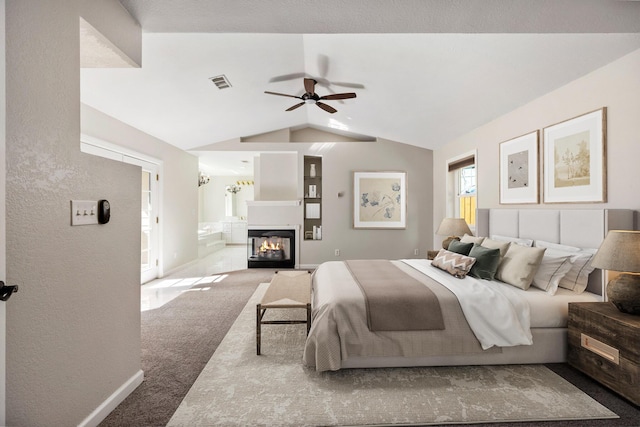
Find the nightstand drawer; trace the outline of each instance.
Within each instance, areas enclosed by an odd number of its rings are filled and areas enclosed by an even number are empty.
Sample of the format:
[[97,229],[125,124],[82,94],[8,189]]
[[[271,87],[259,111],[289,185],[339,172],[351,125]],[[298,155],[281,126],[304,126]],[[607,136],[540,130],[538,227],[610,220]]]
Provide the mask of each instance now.
[[612,305],[608,303],[570,303],[569,308],[568,339],[569,344],[568,363],[598,381],[635,403],[640,406],[640,359],[638,345],[638,336],[640,321],[633,316],[622,314]]

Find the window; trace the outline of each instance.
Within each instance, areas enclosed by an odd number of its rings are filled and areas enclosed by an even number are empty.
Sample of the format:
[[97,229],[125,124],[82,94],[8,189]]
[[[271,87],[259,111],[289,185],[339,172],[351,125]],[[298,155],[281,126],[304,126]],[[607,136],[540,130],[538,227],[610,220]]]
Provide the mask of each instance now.
[[449,160],[447,166],[448,171],[447,200],[447,216],[460,218],[464,218],[472,231],[475,230],[477,201],[477,187],[475,157],[475,152],[466,154],[458,158]]
[[456,217],[460,217],[465,219],[469,226],[473,229],[475,228],[476,199],[476,170],[475,165],[473,165],[456,170],[458,183],[457,190],[457,202]]

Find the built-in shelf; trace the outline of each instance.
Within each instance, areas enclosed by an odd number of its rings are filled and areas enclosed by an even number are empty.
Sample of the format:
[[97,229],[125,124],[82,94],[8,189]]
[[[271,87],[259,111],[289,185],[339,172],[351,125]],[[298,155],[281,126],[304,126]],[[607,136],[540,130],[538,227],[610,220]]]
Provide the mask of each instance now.
[[322,240],[322,157],[318,156],[304,156],[304,174],[303,178],[304,206],[304,219],[303,223],[304,225],[303,236],[304,240]]

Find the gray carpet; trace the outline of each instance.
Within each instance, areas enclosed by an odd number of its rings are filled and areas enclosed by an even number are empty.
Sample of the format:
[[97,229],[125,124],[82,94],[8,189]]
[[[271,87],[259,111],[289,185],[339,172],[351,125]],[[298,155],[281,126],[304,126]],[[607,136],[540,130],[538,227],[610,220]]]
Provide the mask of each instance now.
[[225,279],[215,284],[197,285],[174,300],[159,308],[141,313],[142,367],[144,374],[144,382],[130,395],[101,423],[100,427],[121,427],[125,426],[148,427],[165,426],[197,377],[207,363],[259,283],[270,281],[274,271],[270,269],[252,269],[229,273]]
[[[357,369],[319,373],[302,365],[301,360],[305,339],[305,325],[277,325],[263,328],[262,356],[255,355],[255,307],[267,286],[261,285],[238,318],[168,424],[173,427],[202,426],[313,426],[430,425],[511,421],[583,420],[597,418],[618,418],[615,414],[542,365],[478,366],[371,369]],[[271,319],[297,318],[292,310],[271,310]],[[304,310],[298,310],[297,317],[304,316]]]
[[[161,308],[142,313],[142,368],[145,373],[145,381],[125,401],[104,420],[101,426],[121,426],[154,427],[165,426],[256,288],[259,283],[268,281],[274,270],[253,269],[234,272],[223,282],[216,284],[208,291],[188,292]],[[484,426],[536,427],[541,425],[551,427],[619,427],[640,425],[640,409],[566,364],[555,364],[546,366],[619,415],[620,419],[567,421],[502,423],[498,424],[488,423]],[[264,346],[273,345],[265,338]]]

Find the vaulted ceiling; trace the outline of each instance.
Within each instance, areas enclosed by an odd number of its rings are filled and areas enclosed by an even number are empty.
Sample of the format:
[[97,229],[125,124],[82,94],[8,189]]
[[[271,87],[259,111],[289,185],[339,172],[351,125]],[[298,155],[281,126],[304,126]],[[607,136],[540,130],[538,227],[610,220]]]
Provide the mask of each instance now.
[[[358,137],[369,136],[435,149],[461,135],[575,79],[640,48],[640,1],[576,0],[336,0],[314,1],[288,0],[120,0],[123,5],[143,28],[142,68],[82,69],[82,102],[173,145],[188,150],[285,128],[315,127]],[[339,111],[332,115],[312,104],[288,112],[284,111],[300,100],[265,94],[264,90],[300,96],[304,93],[302,76],[316,78],[318,95],[355,91],[356,99],[325,101]],[[225,74],[232,87],[219,90],[209,78]]]

